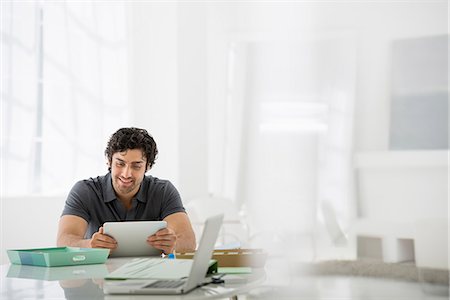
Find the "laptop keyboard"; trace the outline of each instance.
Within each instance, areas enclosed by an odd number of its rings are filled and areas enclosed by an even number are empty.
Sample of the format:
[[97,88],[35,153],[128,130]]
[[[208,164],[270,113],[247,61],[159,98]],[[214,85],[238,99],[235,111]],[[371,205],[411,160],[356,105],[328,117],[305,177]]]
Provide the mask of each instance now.
[[180,286],[184,284],[185,282],[186,281],[164,280],[161,280],[154,282],[144,287],[145,288],[175,288]]

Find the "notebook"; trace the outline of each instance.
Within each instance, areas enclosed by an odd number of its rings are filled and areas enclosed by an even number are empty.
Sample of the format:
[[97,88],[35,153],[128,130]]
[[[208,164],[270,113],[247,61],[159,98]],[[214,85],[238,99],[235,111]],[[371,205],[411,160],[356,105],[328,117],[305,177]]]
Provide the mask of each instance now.
[[[106,279],[118,279],[129,278],[124,280],[106,280],[103,289],[105,293],[110,294],[182,294],[187,293],[204,283],[205,277],[213,251],[223,219],[223,214],[206,219],[205,225],[199,246],[192,260],[184,259],[148,258],[130,261],[107,276]],[[187,274],[186,267],[189,271],[187,277],[180,277]],[[143,280],[142,278],[149,278]]]

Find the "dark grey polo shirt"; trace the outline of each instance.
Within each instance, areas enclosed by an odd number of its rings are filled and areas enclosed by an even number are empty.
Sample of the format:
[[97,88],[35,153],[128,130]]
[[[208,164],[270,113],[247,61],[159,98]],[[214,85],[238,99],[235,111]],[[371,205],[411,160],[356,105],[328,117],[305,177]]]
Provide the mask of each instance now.
[[84,238],[91,238],[92,234],[98,231],[99,227],[104,223],[110,221],[130,221],[135,220],[158,221],[162,220],[167,216],[179,212],[185,212],[180,196],[173,184],[166,180],[162,180],[151,176],[145,176],[138,192],[132,200],[132,205],[130,210],[126,210],[125,206],[118,200],[113,189],[110,172],[104,176],[82,180],[76,183],[68,195],[62,215],[73,215],[78,216],[84,219],[88,222],[88,228]]

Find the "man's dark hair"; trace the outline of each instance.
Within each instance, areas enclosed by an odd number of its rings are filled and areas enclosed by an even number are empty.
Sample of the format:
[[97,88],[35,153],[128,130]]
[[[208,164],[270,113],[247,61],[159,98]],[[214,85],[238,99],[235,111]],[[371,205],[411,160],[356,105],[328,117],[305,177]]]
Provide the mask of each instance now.
[[133,127],[127,128],[122,128],[116,131],[110,138],[107,144],[105,151],[105,155],[108,159],[111,166],[112,162],[112,158],[113,154],[119,152],[123,152],[127,150],[135,149],[139,149],[143,151],[143,155],[147,160],[146,171],[150,169],[154,165],[156,157],[158,153],[157,147],[156,143],[151,135],[144,129],[137,128]]

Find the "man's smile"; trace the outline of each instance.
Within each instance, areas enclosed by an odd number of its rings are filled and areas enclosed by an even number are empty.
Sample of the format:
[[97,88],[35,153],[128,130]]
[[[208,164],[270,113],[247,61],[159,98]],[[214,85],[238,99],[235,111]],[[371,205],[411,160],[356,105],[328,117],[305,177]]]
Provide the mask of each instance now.
[[129,186],[133,184],[133,180],[132,179],[128,179],[120,178],[120,177],[118,178],[120,183],[125,186]]

